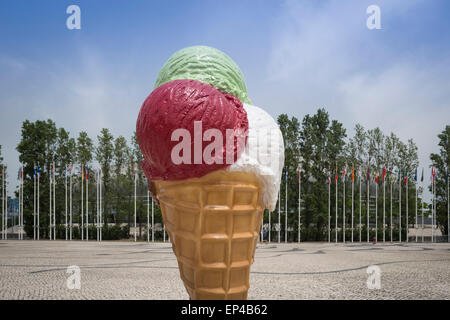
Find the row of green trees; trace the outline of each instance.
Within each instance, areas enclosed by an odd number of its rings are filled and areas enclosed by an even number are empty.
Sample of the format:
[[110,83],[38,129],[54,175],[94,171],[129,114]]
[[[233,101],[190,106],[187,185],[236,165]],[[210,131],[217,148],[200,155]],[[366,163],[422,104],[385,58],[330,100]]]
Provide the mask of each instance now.
[[[384,168],[389,172],[397,172],[399,168],[408,175],[408,196],[404,182],[399,184],[397,179],[390,184],[386,180],[386,222],[389,223],[391,195],[393,199],[394,240],[399,238],[398,222],[399,212],[398,199],[400,186],[402,190],[402,233],[406,232],[406,199],[408,199],[408,219],[411,226],[415,221],[415,185],[413,179],[418,164],[417,147],[412,138],[404,143],[393,133],[386,135],[378,128],[367,130],[357,123],[353,137],[348,137],[342,123],[332,119],[324,109],[319,109],[314,115],[305,115],[301,122],[297,118],[282,114],[277,118],[285,143],[285,169],[288,173],[288,210],[289,240],[296,241],[298,232],[298,185],[297,172],[301,166],[301,204],[302,240],[326,240],[328,236],[328,175],[331,170],[330,200],[331,206],[331,228],[335,228],[336,192],[337,186],[338,230],[345,222],[347,240],[350,236],[352,198],[351,193],[351,171],[361,172],[361,182],[355,177],[353,205],[354,209],[354,238],[359,240],[359,208],[361,207],[362,225],[370,227],[370,238],[375,234],[375,194],[374,173],[380,174],[378,189],[378,235],[382,233],[383,188],[382,173]],[[20,162],[24,165],[24,211],[26,230],[32,235],[33,214],[33,180],[34,166],[40,164],[40,187],[41,237],[46,237],[48,232],[49,190],[49,175],[52,163],[56,163],[56,221],[63,225],[65,208],[64,184],[67,166],[74,163],[73,178],[73,211],[75,224],[80,221],[81,203],[81,165],[89,167],[89,208],[92,224],[96,211],[95,169],[100,166],[103,172],[103,222],[113,224],[127,223],[129,228],[134,222],[134,165],[137,164],[138,189],[137,214],[140,237],[145,233],[147,206],[147,182],[141,168],[142,155],[137,144],[135,133],[129,140],[121,136],[115,138],[107,128],[102,129],[95,142],[82,130],[75,139],[63,128],[57,128],[52,119],[47,121],[23,122],[20,142],[17,147]],[[437,223],[443,233],[447,234],[447,198],[446,169],[449,165],[449,147],[450,125],[439,136],[440,153],[430,155],[431,163],[437,168],[436,185]],[[281,201],[280,206],[282,218],[281,231],[284,239],[284,218],[286,189],[283,176],[280,193]],[[343,222],[343,189],[342,174],[345,167],[347,172],[345,200],[346,218]],[[155,223],[162,223],[161,211],[155,205]],[[422,205],[422,184],[418,183],[419,205]],[[278,205],[271,222],[277,222]],[[367,206],[367,187],[369,187],[370,202]],[[363,241],[367,236],[366,229],[362,231]],[[334,183],[335,174],[339,175],[338,184]],[[366,180],[366,172],[370,171],[370,181]],[[276,240],[277,232],[273,232],[272,238]],[[0,165],[3,160],[0,146]],[[341,229],[338,237],[342,240],[343,235]],[[424,184],[430,184],[427,177]],[[268,223],[268,213],[264,221]],[[370,217],[367,222],[367,209]]]
[[[81,166],[88,168],[88,180],[84,182],[84,193],[89,183],[89,207],[90,223],[94,222],[97,210],[96,191],[96,172],[98,167],[102,168],[103,192],[103,222],[105,226],[112,223],[116,224],[127,223],[129,227],[134,225],[134,165],[137,164],[137,221],[139,225],[139,236],[143,236],[143,228],[146,224],[147,203],[147,182],[141,168],[142,155],[140,151],[134,134],[129,141],[123,136],[114,137],[107,128],[103,128],[97,138],[95,143],[85,131],[80,132],[76,138],[71,137],[68,131],[63,128],[57,128],[53,120],[39,121],[34,122],[24,121],[22,126],[21,140],[17,147],[19,154],[19,161],[24,165],[24,213],[25,227],[29,235],[33,235],[33,192],[34,188],[33,175],[35,166],[40,165],[40,237],[48,237],[49,209],[49,176],[54,162],[55,164],[56,188],[56,224],[65,224],[65,181],[68,167],[72,164],[72,172],[73,220],[75,224],[81,222],[80,214],[81,210]],[[160,210],[155,205],[155,222],[162,223]],[[84,203],[87,195],[84,194]]]
[[[382,233],[383,194],[382,177],[383,170],[394,173],[401,169],[401,180],[407,175],[408,195],[404,182],[398,184],[398,177],[392,183],[392,190],[386,179],[386,223],[390,223],[390,199],[392,194],[394,228],[397,228],[394,234],[394,240],[399,238],[398,222],[399,216],[399,188],[402,188],[401,196],[402,239],[405,239],[406,227],[406,199],[408,199],[408,221],[410,226],[415,223],[415,185],[414,180],[415,170],[418,166],[417,146],[411,138],[404,143],[393,133],[386,135],[378,128],[367,130],[358,123],[355,127],[355,135],[349,138],[342,124],[336,120],[331,120],[328,113],[323,109],[319,109],[315,115],[306,115],[301,122],[295,117],[290,118],[285,113],[279,116],[278,121],[285,143],[285,169],[288,173],[288,226],[293,232],[288,233],[289,239],[296,241],[298,232],[298,169],[301,168],[301,210],[302,240],[326,240],[328,236],[328,175],[331,170],[330,200],[331,204],[331,228],[335,228],[336,192],[337,186],[338,230],[346,223],[346,239],[350,237],[352,199],[351,194],[351,170],[355,167],[354,201],[354,228],[359,222],[359,209],[361,205],[362,223],[370,228],[370,238],[377,232]],[[441,150],[439,155],[431,155],[431,163],[438,169],[437,182],[437,223],[442,232],[447,234],[447,200],[446,169],[449,165],[449,148],[448,144],[449,126],[439,135]],[[286,188],[283,182],[281,188],[282,237],[284,237],[284,220]],[[343,218],[343,188],[342,176],[344,167],[348,175],[345,181],[345,222]],[[419,215],[421,211],[422,199],[422,187],[419,176],[418,191]],[[374,177],[378,173],[378,203],[375,203],[375,188]],[[376,206],[378,206],[378,230],[374,231]],[[361,171],[361,204],[359,183],[356,176]],[[336,173],[339,177],[338,184],[334,183]],[[363,231],[363,240],[367,239],[367,233]],[[371,180],[367,181],[367,171],[369,171]],[[354,239],[359,239],[359,230],[354,231],[358,236]],[[367,192],[370,196],[368,207],[367,203]],[[341,231],[339,236],[342,241],[343,235]],[[369,221],[367,221],[367,211],[369,211]],[[265,223],[269,222],[266,215]],[[431,172],[428,167],[426,172]],[[425,183],[429,183],[428,178]]]

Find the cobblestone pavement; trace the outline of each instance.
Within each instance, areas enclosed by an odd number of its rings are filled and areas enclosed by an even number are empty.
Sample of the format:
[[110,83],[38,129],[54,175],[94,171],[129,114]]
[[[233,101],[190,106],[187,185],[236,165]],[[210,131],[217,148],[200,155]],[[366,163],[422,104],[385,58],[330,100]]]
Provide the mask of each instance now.
[[[315,243],[287,244],[258,244],[250,279],[249,299],[450,299],[450,244],[445,244],[344,244]],[[176,260],[169,243],[102,242],[60,241],[11,241],[0,241],[0,299],[187,299],[188,296],[180,279]],[[67,267],[75,264],[81,268],[81,290],[69,290],[66,285],[68,276]],[[369,265],[377,265],[381,270],[381,289],[368,289],[366,283],[368,278],[367,269]]]

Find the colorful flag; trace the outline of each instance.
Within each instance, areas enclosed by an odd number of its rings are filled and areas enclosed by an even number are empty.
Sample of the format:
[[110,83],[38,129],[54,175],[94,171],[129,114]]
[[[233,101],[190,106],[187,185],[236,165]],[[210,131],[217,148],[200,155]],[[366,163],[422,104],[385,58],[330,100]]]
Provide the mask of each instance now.
[[400,183],[401,179],[401,174],[402,176],[401,171],[401,170],[399,167],[398,176],[398,180]]
[[415,170],[414,181],[417,182],[418,175],[417,174],[417,167]]
[[88,167],[86,164],[85,171],[86,177],[86,181],[88,181]]
[[69,174],[71,177],[72,166],[72,162],[69,166]]
[[352,184],[354,181],[354,175],[355,177],[354,167],[352,167]]
[[404,174],[404,182],[406,185],[408,178],[408,173],[407,169],[405,169]]
[[83,166],[81,166],[81,177],[84,182],[84,173]]
[[378,172],[376,172],[375,175],[375,179],[374,179],[376,184],[378,184]]
[[338,170],[336,166],[336,168],[335,182],[337,185],[338,177]]
[[342,180],[345,184],[346,171],[346,170],[347,169],[343,168]]
[[52,174],[56,173],[55,172],[55,164],[53,161],[52,168]]
[[40,167],[38,164],[37,169],[37,177],[39,180],[40,172]]
[[20,180],[21,174],[21,168],[19,167],[17,179]]
[[331,171],[329,168],[328,173],[328,184],[331,184]]
[[383,170],[382,178],[383,182],[385,181],[386,171],[386,167],[384,167]]
[[435,182],[435,176],[436,172],[434,168],[434,165],[432,168],[432,179],[433,177],[432,181],[434,185]]

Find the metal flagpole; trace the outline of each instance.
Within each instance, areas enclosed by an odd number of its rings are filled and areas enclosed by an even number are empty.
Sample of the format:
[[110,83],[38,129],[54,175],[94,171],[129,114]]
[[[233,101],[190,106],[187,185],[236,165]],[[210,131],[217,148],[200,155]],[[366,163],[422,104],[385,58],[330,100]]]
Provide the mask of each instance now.
[[22,235],[22,231],[23,223],[22,225],[23,209],[23,166],[22,164],[21,173],[20,186],[19,186],[21,193],[20,191],[19,200],[20,213],[19,216],[19,239],[21,240],[23,239]]
[[68,205],[67,200],[67,164],[65,167],[65,239],[67,242],[68,238],[68,214],[67,209]]
[[84,166],[81,164],[81,204],[81,227],[80,225],[81,233],[81,240],[84,240],[84,198],[83,200],[84,196],[84,176],[83,169],[84,171]]
[[149,195],[149,191],[147,187],[147,243],[149,243],[150,231],[149,216],[150,200]]
[[5,171],[4,182],[4,190],[5,208],[5,222],[4,226],[5,226],[4,232],[5,240],[7,240],[7,236],[8,236],[7,232],[8,226],[8,206],[7,199],[8,201],[7,194],[7,174]]
[[23,165],[22,163],[22,177],[21,181],[22,185],[21,204],[22,208],[21,209],[21,222],[20,235],[22,241],[23,239],[23,226],[24,208],[23,202],[24,190],[24,174],[23,169],[24,171]]
[[40,182],[39,184],[40,178],[40,167],[38,163],[37,172],[37,240],[41,239],[40,238],[40,195],[39,188]]
[[399,169],[399,242],[401,242],[402,235],[401,225],[401,169]]
[[[17,239],[20,240],[20,220],[21,212],[20,214],[21,208],[21,177],[20,179],[21,171],[21,164],[19,164],[19,174],[18,178],[19,182],[19,189],[18,202],[17,219],[18,217],[17,226]],[[13,221],[13,227],[14,225],[14,220]],[[13,218],[14,219],[14,215]]]
[[406,200],[405,199],[406,205],[406,242],[409,242],[409,223],[408,202],[408,172],[406,168],[405,172],[405,176],[406,192],[405,196]]
[[153,195],[152,198],[152,242],[154,242],[154,206]]
[[346,167],[344,167],[343,174],[343,243],[345,243],[346,230],[345,229],[346,225],[345,212],[345,181]]
[[22,168],[20,163],[19,165],[19,174],[18,178],[19,182],[19,193],[18,198],[19,196],[18,203],[18,224],[17,231],[18,229],[17,236],[18,240],[20,240],[20,231],[21,221],[20,223],[21,215],[21,191],[22,193],[21,186],[21,170]]
[[392,195],[393,189],[392,176],[392,172],[390,172],[390,239],[392,243],[393,241],[393,214]]
[[99,179],[100,201],[99,199],[100,214],[99,217],[100,225],[99,234],[101,243],[103,236],[103,208],[102,189],[103,179],[103,172],[102,168],[100,168]]
[[137,239],[137,234],[136,230],[137,226],[136,220],[137,222],[136,215],[136,205],[137,187],[137,179],[136,168],[136,164],[134,164],[134,174],[135,178],[134,199],[134,240],[136,243]]
[[52,198],[52,171],[50,163],[49,165],[49,239],[52,240],[52,203],[53,205]]
[[424,221],[423,204],[423,181],[424,169],[423,167],[421,181],[422,192],[421,207],[422,223],[422,230],[421,234],[422,238],[422,244],[424,241]]
[[359,185],[359,242],[363,241],[362,240],[362,206],[361,197],[362,193],[361,186],[362,188],[361,177],[361,170],[359,167],[358,171]]
[[351,210],[352,214],[351,223],[351,241],[353,244],[354,224],[354,168],[352,165],[352,202],[352,206]]
[[300,244],[301,240],[301,168],[299,168],[298,177],[298,186],[299,190],[298,191],[299,195],[298,202],[298,241]]
[[88,167],[86,164],[85,168],[86,184],[86,241],[90,240],[89,239],[89,225],[88,202],[89,193],[88,192],[89,179],[88,174]]
[[99,218],[100,226],[99,230],[100,242],[102,241],[103,235],[103,202],[102,195],[103,187],[102,189],[103,181],[103,172],[102,168],[100,168],[99,179],[100,201],[99,199],[99,202],[100,214],[98,218]]
[[416,167],[415,176],[415,193],[416,197],[415,202],[415,238],[416,244],[418,241],[418,226],[417,203],[417,169]]
[[378,209],[377,211],[378,205],[377,197],[378,183],[378,171],[376,174],[375,189],[376,193],[375,210],[375,239],[376,243],[378,241],[377,237],[378,233]]
[[338,175],[337,166],[336,169],[336,174],[335,178],[336,190],[336,202],[335,223],[335,243],[339,242],[338,241]]
[[96,222],[95,220],[96,228],[96,237],[97,243],[99,240],[99,171],[97,168],[96,173]]
[[36,166],[34,163],[33,170],[33,240],[36,240]]
[[281,229],[281,185],[279,191],[278,208],[278,243],[280,243]]
[[450,242],[450,208],[449,191],[449,176],[448,167],[447,170],[447,177],[446,175],[447,183],[447,205],[448,221],[447,219],[448,225],[448,230],[447,228],[448,236],[448,242]]
[[70,209],[69,234],[69,240],[72,240],[73,224],[72,205],[72,172],[71,174],[72,168],[72,164],[71,162],[69,169],[69,188],[70,190],[69,195]]
[[433,242],[436,242],[436,177],[435,179],[436,173],[436,169],[434,169],[433,174],[433,213]]
[[385,218],[385,183],[386,167],[384,167],[383,170],[383,242],[385,242],[385,225],[386,227]]
[[369,212],[370,208],[369,206],[370,202],[369,195],[370,173],[368,168],[367,179],[367,242],[371,241],[370,240],[370,233],[369,235],[370,227],[370,219]]
[[285,196],[285,235],[285,243],[287,243],[287,235],[288,221],[287,217],[288,213],[287,205],[288,191],[288,184],[287,186],[288,180],[288,172],[286,169],[286,176],[285,191],[286,189]]
[[432,216],[431,231],[431,241],[433,244],[434,240],[434,167],[432,166],[431,176],[432,182],[432,208],[431,212]]
[[4,166],[2,166],[2,180],[1,184],[2,194],[2,240],[4,240],[4,231],[5,233],[4,226],[5,225],[4,222],[5,222],[4,215],[4,208],[5,210],[4,201]]
[[53,235],[55,241],[56,239],[56,178],[55,163],[53,163]]
[[331,201],[330,193],[331,191],[331,172],[330,168],[328,171],[328,241],[330,244],[331,240]]

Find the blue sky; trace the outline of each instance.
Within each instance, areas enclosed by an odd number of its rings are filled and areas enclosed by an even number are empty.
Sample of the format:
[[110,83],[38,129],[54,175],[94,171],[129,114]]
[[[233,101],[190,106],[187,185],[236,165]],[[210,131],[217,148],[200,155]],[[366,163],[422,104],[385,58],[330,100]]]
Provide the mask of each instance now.
[[[391,1],[262,1],[99,1],[18,1],[2,0],[0,6],[0,142],[12,176],[18,166],[15,148],[20,138],[20,127],[23,120],[54,119],[57,125],[67,128],[73,136],[85,129],[94,139],[102,127],[110,127],[115,136],[122,135],[128,138],[132,134],[140,106],[153,87],[158,71],[170,55],[183,47],[200,44],[212,46],[224,51],[239,65],[245,76],[249,95],[253,103],[265,109],[273,116],[284,113],[301,118],[316,111],[320,106],[326,108],[332,118],[341,121],[352,136],[354,125],[359,122],[366,128],[380,127],[385,133],[395,132],[403,141],[413,138],[418,145],[421,165],[427,167],[430,152],[437,152],[437,135],[450,120],[450,1]],[[75,3],[81,7],[81,30],[67,30],[66,25],[66,7]],[[381,30],[366,29],[366,7],[376,3],[381,9]]]

